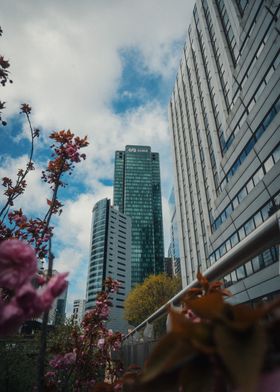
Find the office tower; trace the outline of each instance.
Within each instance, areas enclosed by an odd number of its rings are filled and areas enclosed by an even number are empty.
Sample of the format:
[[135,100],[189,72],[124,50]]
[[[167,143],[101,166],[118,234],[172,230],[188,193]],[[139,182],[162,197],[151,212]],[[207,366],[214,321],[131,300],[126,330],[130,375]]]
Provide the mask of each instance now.
[[[63,293],[62,293],[56,298],[55,299],[49,312],[48,324],[53,325],[59,325],[64,323],[65,322],[66,312],[66,307],[68,288],[68,283],[67,286]],[[53,271],[53,275],[59,274],[58,273],[58,271],[54,270]]]
[[85,311],[85,299],[78,299],[73,301],[73,311],[72,315],[74,323],[80,325],[83,319]]
[[164,273],[168,276],[172,278],[174,275],[173,261],[171,257],[164,257]]
[[172,188],[168,202],[171,219],[170,224],[170,244],[168,250],[168,258],[169,256],[172,260],[173,270],[173,276],[177,276],[181,275],[180,260],[179,246],[178,229],[176,210],[176,205],[175,201],[174,188]]
[[111,277],[121,283],[118,293],[112,294],[111,298],[112,304],[109,321],[106,326],[116,331],[127,332],[128,323],[123,319],[123,304],[126,297],[131,288],[131,269],[130,265],[131,251],[131,221],[129,217],[111,206],[109,199],[103,199],[95,204],[92,213],[92,222],[91,241],[90,256],[87,285],[86,304],[85,309],[89,311],[95,304],[96,296],[104,288],[104,281],[106,277]]
[[114,191],[114,206],[131,218],[132,222],[131,281],[132,285],[143,282],[145,278],[151,274],[157,274],[163,271],[163,261],[164,255],[163,234],[161,192],[159,154],[152,152],[150,147],[146,146],[129,145],[125,147],[125,151],[116,151],[115,156]]
[[[279,208],[280,168],[280,113],[280,38],[280,6],[279,1],[241,0],[198,0],[194,8],[192,21],[190,25],[169,107],[169,118],[172,134],[175,181],[176,206],[178,215],[182,281],[184,286],[195,278],[198,270],[204,271],[216,262],[272,215]],[[279,290],[280,284],[278,261],[279,257],[279,247],[272,247],[224,277],[225,282],[239,302],[256,301],[265,296],[273,296]]]

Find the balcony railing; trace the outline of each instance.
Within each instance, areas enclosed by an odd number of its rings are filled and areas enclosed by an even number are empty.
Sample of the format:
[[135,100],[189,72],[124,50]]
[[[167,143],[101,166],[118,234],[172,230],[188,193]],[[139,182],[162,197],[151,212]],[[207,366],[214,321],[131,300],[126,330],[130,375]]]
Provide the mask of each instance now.
[[[277,211],[268,219],[245,238],[236,245],[213,265],[202,273],[209,280],[217,280],[222,278],[241,265],[245,263],[265,250],[272,247],[280,244],[280,211]],[[180,300],[186,293],[189,289],[198,286],[198,281],[194,280],[166,303],[125,336],[124,340],[131,340],[136,333],[148,327],[153,322],[166,314],[169,306],[178,304]]]

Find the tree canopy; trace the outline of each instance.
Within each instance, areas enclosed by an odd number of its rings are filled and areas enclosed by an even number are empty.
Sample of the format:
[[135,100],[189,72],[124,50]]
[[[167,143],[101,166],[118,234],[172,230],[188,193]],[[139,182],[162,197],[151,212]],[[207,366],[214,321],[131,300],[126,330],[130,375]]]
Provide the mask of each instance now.
[[151,275],[141,284],[136,285],[129,294],[124,305],[124,317],[128,320],[131,325],[136,326],[143,321],[150,315],[175,295],[181,288],[181,279],[177,277],[175,278],[171,278],[164,274],[160,274],[158,275]]

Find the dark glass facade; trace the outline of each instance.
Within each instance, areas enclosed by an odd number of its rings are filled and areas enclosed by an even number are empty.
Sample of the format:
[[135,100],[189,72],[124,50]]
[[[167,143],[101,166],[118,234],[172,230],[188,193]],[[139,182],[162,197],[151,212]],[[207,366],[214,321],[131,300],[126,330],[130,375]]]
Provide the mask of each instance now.
[[143,282],[144,279],[151,274],[157,274],[163,271],[163,261],[164,255],[163,234],[162,213],[161,192],[160,177],[159,154],[152,152],[150,147],[146,146],[132,146],[130,145],[125,147],[125,151],[116,151],[115,158],[114,189],[114,205],[121,212],[131,217],[132,223],[131,281],[133,285]]

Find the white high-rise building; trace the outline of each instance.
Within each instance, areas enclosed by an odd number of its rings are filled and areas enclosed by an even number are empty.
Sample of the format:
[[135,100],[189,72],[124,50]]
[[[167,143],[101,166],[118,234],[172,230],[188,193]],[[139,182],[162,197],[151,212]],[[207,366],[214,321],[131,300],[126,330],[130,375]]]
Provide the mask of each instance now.
[[[194,10],[169,107],[169,121],[172,134],[175,181],[176,211],[178,215],[181,268],[183,287],[195,279],[198,270],[206,270],[255,229],[279,208],[280,200],[280,39],[280,0],[197,0]],[[272,247],[224,277],[225,283],[235,295],[235,299],[240,302],[256,301],[264,296],[277,295],[280,287],[279,266],[279,248]]]
[[97,293],[103,290],[105,277],[110,277],[120,282],[121,286],[117,293],[111,295],[112,307],[110,311],[110,318],[106,326],[114,331],[127,332],[128,324],[123,317],[124,301],[131,288],[131,219],[116,208],[112,207],[109,199],[102,199],[93,207],[90,257],[87,284],[86,303],[85,307],[86,311],[92,308],[95,304]]

